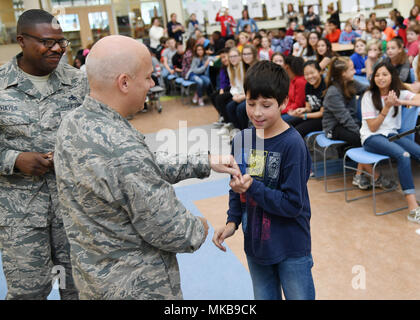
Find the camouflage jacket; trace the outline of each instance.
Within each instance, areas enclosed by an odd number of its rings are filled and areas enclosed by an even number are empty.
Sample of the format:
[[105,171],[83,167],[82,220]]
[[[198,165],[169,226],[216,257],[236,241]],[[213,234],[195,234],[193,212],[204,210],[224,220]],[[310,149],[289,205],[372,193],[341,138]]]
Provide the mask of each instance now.
[[175,158],[151,153],[142,134],[117,112],[88,96],[81,107],[67,114],[58,131],[55,153],[55,165],[60,203],[63,207],[62,216],[71,247],[71,258],[75,282],[81,299],[182,299],[180,279],[176,253],[192,252],[198,249],[204,241],[204,229],[201,221],[190,213],[176,197],[172,184],[184,179],[193,177],[202,178],[210,174],[207,152],[201,155],[189,156],[184,164],[170,160]]
[[22,152],[37,152],[46,153],[54,150],[55,137],[63,115],[81,105],[88,92],[88,86],[87,79],[84,73],[66,64],[60,64],[50,76],[45,93],[40,93],[30,80],[26,77],[17,64],[18,55],[8,63],[0,67],[0,208],[0,226],[19,226],[44,227],[48,225],[50,219],[49,215],[57,206],[57,193],[54,173],[50,172],[40,177],[26,175],[20,172],[14,166],[17,156]]

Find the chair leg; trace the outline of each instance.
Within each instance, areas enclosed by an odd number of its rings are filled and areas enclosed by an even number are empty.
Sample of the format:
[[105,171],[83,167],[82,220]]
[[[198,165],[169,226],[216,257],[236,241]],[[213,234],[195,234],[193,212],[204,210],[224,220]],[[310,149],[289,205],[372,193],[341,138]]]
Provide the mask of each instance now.
[[[373,181],[372,186],[372,193],[370,194],[353,198],[349,198],[347,192],[347,190],[353,190],[357,188],[353,188],[349,189],[345,188],[345,200],[347,203],[358,200],[366,198],[372,196],[372,205],[374,214],[378,216],[389,214],[395,212],[406,209],[408,207],[403,207],[382,212],[377,212],[376,207],[376,196],[396,190],[397,189],[385,190],[377,193],[376,191],[375,180],[375,176],[376,166],[380,163],[378,162],[374,164],[372,170],[372,174],[369,173],[365,171],[361,171],[365,174],[369,176],[372,180]],[[357,168],[352,167],[348,166],[345,164],[346,156],[345,156],[343,161],[344,161],[343,167],[344,173],[344,183],[346,187],[346,169],[351,169],[349,170],[357,171]]]
[[326,147],[325,149],[324,147],[324,157],[323,161],[324,165],[324,186],[325,192],[330,193],[334,193],[343,191],[347,188],[340,188],[333,190],[328,190],[327,181],[327,169],[326,154],[329,148],[330,147]]

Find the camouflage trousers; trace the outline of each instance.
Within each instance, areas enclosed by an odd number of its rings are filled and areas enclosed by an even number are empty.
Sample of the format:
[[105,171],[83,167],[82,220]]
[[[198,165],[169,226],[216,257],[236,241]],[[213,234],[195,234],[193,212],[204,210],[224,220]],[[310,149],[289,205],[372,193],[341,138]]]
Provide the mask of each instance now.
[[[72,270],[70,262],[70,248],[61,218],[54,217],[49,227],[42,228],[20,227],[10,226],[0,227],[0,249],[2,252],[3,270],[6,278],[8,289],[6,300],[13,300],[19,299],[28,300],[44,300],[50,294],[55,277],[60,279],[59,287],[60,295],[62,300],[78,300],[78,293],[75,287],[72,275]],[[59,273],[65,271],[65,277]]]

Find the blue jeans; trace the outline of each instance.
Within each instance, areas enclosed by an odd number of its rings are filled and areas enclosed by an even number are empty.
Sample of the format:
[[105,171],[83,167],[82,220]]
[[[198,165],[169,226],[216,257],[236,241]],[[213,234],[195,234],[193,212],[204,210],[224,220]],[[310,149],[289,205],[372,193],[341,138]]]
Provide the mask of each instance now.
[[246,110],[246,100],[237,105],[236,110],[236,117],[239,127],[238,125],[238,129],[243,130],[247,128],[248,128],[249,123],[249,119]]
[[[408,137],[404,137],[393,142],[389,142],[387,137],[380,135],[374,135],[366,139],[363,146],[366,151],[379,154],[386,155],[397,160],[398,173],[401,186],[404,194],[416,194],[411,167],[411,156],[417,161],[420,162],[420,146],[415,141]],[[390,138],[393,134],[389,136]]]
[[203,74],[199,75],[191,73],[188,80],[193,81],[197,84],[197,93],[200,98],[203,96],[204,90],[207,90],[208,93],[211,87],[211,82],[209,77]]
[[289,115],[289,114],[286,113],[281,116],[284,121],[287,122],[293,119],[294,117]]
[[226,106],[226,112],[228,116],[229,121],[233,124],[235,128],[239,128],[240,126],[237,115],[237,108],[239,104],[236,102],[232,100]]
[[282,289],[287,300],[315,300],[315,290],[311,270],[313,263],[312,255],[302,257],[296,258],[288,258],[274,265],[262,265],[254,262],[251,258],[247,256],[248,264],[252,280],[255,300],[282,300]]

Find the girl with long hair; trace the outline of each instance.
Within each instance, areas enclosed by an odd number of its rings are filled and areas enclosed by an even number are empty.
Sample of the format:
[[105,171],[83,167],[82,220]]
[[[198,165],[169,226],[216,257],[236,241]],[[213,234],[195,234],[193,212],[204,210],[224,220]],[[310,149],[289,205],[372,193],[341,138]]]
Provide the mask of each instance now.
[[205,90],[210,98],[212,91],[212,87],[210,79],[206,72],[210,62],[210,58],[206,55],[205,50],[203,45],[200,44],[195,46],[194,53],[194,57],[191,64],[191,67],[186,76],[190,81],[194,81],[197,85],[197,91],[193,99],[193,103],[197,103],[197,101],[200,106],[204,106],[203,95]]
[[239,50],[235,47],[230,49],[228,54],[229,64],[227,68],[227,72],[229,77],[230,86],[230,90],[228,94],[224,94],[216,103],[220,103],[217,109],[223,110],[223,114],[225,115],[225,120],[226,124],[218,131],[217,135],[229,135],[231,130],[236,127],[237,128],[238,126],[236,114],[236,106],[240,103],[245,100],[245,95],[243,87],[243,84],[245,76],[245,68]]
[[332,50],[332,46],[331,43],[328,39],[324,38],[321,38],[317,43],[317,51],[316,49],[317,60],[322,70],[326,70],[331,61],[332,58],[338,55]]
[[384,58],[383,61],[388,62],[396,68],[399,75],[400,79],[403,83],[411,83],[410,70],[410,65],[407,54],[405,50],[403,41],[399,38],[394,38],[387,42],[387,48],[386,53],[387,57]]
[[310,32],[307,38],[307,43],[308,43],[307,47],[306,60],[317,60],[316,49],[317,51],[317,44],[320,39],[321,38],[319,33],[315,31],[311,31],[313,32]]
[[245,70],[246,71],[247,71],[249,67],[253,65],[254,63],[258,61],[258,52],[257,48],[253,45],[252,44],[248,44],[244,46],[242,52],[242,60],[244,64]]
[[413,180],[411,168],[411,158],[420,162],[420,146],[413,140],[408,137],[404,137],[391,143],[388,139],[398,133],[397,130],[401,128],[401,122],[402,106],[416,106],[420,105],[420,95],[405,90],[395,67],[388,62],[384,61],[376,65],[372,75],[371,83],[369,91],[367,91],[362,100],[362,126],[360,131],[362,144],[366,151],[385,155],[389,156],[397,161],[399,180],[407,202],[409,212],[407,217],[409,221],[420,223],[420,209],[416,199],[416,192]]
[[377,62],[381,59],[383,55],[382,48],[382,44],[380,40],[374,39],[370,39],[372,40],[368,41],[366,49],[367,49],[367,58],[365,62],[365,66],[366,74],[367,79],[370,79],[373,72],[373,68]]
[[186,44],[186,48],[183,56],[182,65],[182,70],[181,74],[182,78],[186,79],[187,80],[188,79],[187,74],[189,72],[193,58],[194,54],[194,49],[196,44],[196,40],[193,38],[189,38]]
[[[352,60],[348,57],[334,57],[332,60],[326,82],[327,89],[324,98],[324,110],[322,124],[324,133],[328,138],[336,140],[342,140],[348,143],[352,147],[361,147],[360,130],[360,121],[357,115],[358,112],[356,96],[363,94],[368,87],[354,80],[355,70]],[[363,190],[369,189],[371,185],[371,181],[367,176],[362,174],[362,171],[372,173],[372,166],[359,163],[357,172],[353,179],[353,184]],[[391,182],[382,177],[377,182],[377,186],[387,190],[393,186]]]
[[284,67],[285,61],[285,57],[282,53],[278,52],[275,52],[272,56],[271,60],[272,62],[281,66]]
[[371,40],[372,38],[372,33],[373,29],[375,26],[374,22],[370,19],[366,21],[366,29],[362,32],[361,39],[365,40],[367,42]]
[[[254,64],[258,61],[258,51],[253,45],[249,44],[244,46],[242,53],[242,60],[244,64],[245,72]],[[249,124],[249,120],[248,116],[246,112],[246,100],[240,102],[236,107],[236,123],[238,130],[242,130],[247,128]]]
[[305,88],[305,94],[306,98],[305,107],[296,109],[294,116],[288,123],[293,126],[300,133],[302,137],[305,137],[308,133],[322,130],[322,117],[324,108],[323,105],[323,98],[326,87],[325,82],[322,76],[322,71],[319,65],[316,61],[308,61],[303,65],[305,79],[307,82]]

